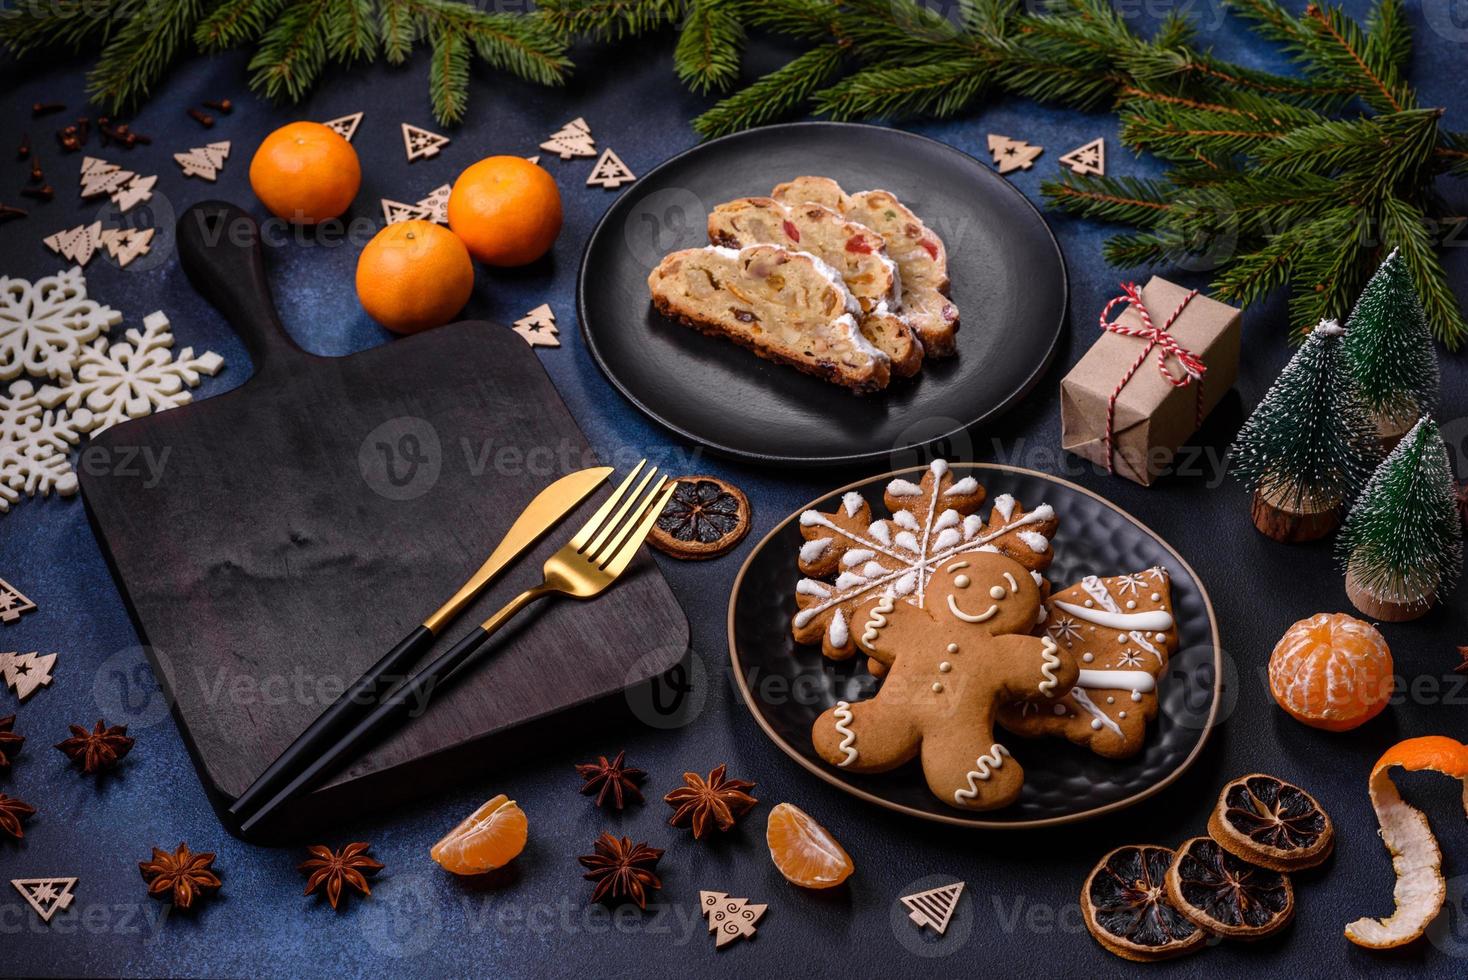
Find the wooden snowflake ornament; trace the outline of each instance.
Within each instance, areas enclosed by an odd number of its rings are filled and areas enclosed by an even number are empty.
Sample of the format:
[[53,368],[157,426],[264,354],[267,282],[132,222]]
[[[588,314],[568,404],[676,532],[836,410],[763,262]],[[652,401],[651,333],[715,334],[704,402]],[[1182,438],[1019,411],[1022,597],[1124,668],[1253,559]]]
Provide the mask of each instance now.
[[54,491],[61,496],[71,496],[77,492],[78,482],[68,457],[70,449],[80,440],[82,432],[92,425],[91,413],[84,408],[75,412],[45,410],[29,380],[20,380],[13,383],[5,394],[0,396],[0,513],[5,513],[21,494],[45,496]]
[[197,177],[211,182],[215,181],[230,152],[231,145],[230,141],[219,141],[191,149],[183,153],[174,153],[174,159],[182,170],[185,177]]
[[548,304],[542,304],[514,322],[513,328],[515,332],[523,337],[532,347],[539,346],[559,347],[558,331],[555,321],[555,314]]
[[436,156],[442,148],[450,142],[449,138],[402,122],[401,127],[406,154],[409,162]]
[[32,281],[0,275],[0,380],[11,380],[23,373],[44,378],[70,377],[83,345],[93,340],[122,319],[121,313],[88,298],[86,282],[80,267],[74,268]]
[[1034,162],[1043,152],[1043,147],[1031,145],[1023,141],[992,133],[987,136],[987,145],[992,158],[1000,174],[1005,174],[1017,169],[1030,169]]
[[606,189],[615,189],[625,183],[629,183],[635,180],[635,176],[620,159],[611,148],[607,148],[598,160],[587,180],[587,186],[600,186]]
[[958,882],[901,897],[900,901],[909,911],[909,918],[919,929],[930,928],[939,935],[945,934],[959,899],[965,887],[965,882]]
[[128,329],[124,342],[109,346],[107,338],[100,338],[82,351],[74,377],[60,384],[44,386],[36,396],[45,408],[63,407],[77,414],[76,427],[94,435],[124,420],[141,417],[189,403],[202,375],[215,375],[223,366],[223,359],[214,351],[196,355],[190,346],[172,356],[173,337],[168,319],[160,310],[145,317],[142,330]]
[[12,879],[11,883],[40,918],[44,922],[49,922],[57,912],[69,908],[74,898],[73,892],[78,880],[75,876],[50,878]]
[[585,120],[578,117],[565,125],[540,145],[540,149],[559,155],[563,161],[576,157],[591,157],[596,155],[595,141]]
[[1099,137],[1061,156],[1058,164],[1069,168],[1076,175],[1086,175],[1105,176],[1105,147],[1104,138]]
[[708,919],[709,931],[716,933],[716,948],[721,948],[740,938],[753,938],[756,932],[756,924],[769,907],[765,904],[750,904],[747,898],[730,898],[725,892],[700,891],[700,899],[703,913]]
[[13,586],[4,580],[0,578],[0,622],[7,624],[14,622],[24,613],[32,611],[37,608],[35,603]]
[[358,112],[340,117],[324,122],[323,125],[337,133],[350,143],[364,115],[362,111]]
[[0,653],[0,678],[6,686],[13,690],[18,700],[25,701],[41,687],[51,684],[52,679],[51,671],[59,654],[53,653],[42,655],[35,651],[23,654],[15,652]]

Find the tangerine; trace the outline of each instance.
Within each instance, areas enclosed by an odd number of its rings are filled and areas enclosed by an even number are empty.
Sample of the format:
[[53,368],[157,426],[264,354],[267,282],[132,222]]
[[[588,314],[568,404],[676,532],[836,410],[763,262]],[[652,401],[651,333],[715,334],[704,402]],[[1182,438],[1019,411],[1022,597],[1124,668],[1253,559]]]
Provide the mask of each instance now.
[[464,307],[473,288],[474,270],[467,250],[460,238],[444,227],[425,220],[409,220],[386,226],[364,247],[357,264],[356,287],[360,303],[371,317],[388,329],[401,334],[413,333],[446,323]]
[[1372,625],[1345,614],[1319,614],[1291,625],[1275,647],[1269,661],[1270,692],[1283,709],[1302,723],[1329,731],[1344,731],[1358,727],[1378,714],[1385,708],[1393,689],[1393,660],[1385,639]]
[[265,206],[278,217],[297,224],[311,225],[340,216],[352,203],[361,184],[361,168],[356,152],[348,141],[335,131],[320,123],[300,121],[277,128],[261,142],[250,163],[249,178],[252,188]]
[[449,225],[477,260],[493,266],[508,267],[526,265],[545,255],[554,244],[562,224],[562,203],[556,182],[546,170],[518,156],[493,156],[479,161],[463,171],[453,185],[448,204]]
[[806,888],[821,889],[837,886],[846,880],[855,870],[853,861],[830,833],[806,813],[789,803],[780,803],[770,810],[767,823],[767,842],[773,862],[782,875],[792,883]]
[[528,824],[525,814],[514,801],[501,793],[486,802],[431,848],[429,856],[447,870],[457,875],[476,875],[501,867],[520,854],[526,844]]

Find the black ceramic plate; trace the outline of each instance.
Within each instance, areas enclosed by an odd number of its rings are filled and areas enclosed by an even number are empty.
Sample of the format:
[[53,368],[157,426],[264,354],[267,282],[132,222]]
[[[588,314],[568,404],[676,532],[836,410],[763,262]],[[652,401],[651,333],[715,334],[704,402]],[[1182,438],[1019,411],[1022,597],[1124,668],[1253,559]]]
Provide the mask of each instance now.
[[[797,510],[755,547],[735,582],[729,606],[729,635],[734,674],[758,724],[787,755],[826,781],[864,800],[927,819],[978,828],[1024,828],[1076,821],[1128,806],[1156,793],[1179,776],[1199,754],[1213,724],[1222,689],[1217,627],[1208,595],[1188,564],[1151,530],[1109,502],[1077,485],[1038,472],[989,464],[954,464],[955,479],[972,473],[993,497],[1008,492],[1029,507],[1048,501],[1061,517],[1053,543],[1055,559],[1045,576],[1062,588],[1089,574],[1119,575],[1163,564],[1170,572],[1179,646],[1160,682],[1159,712],[1142,751],[1128,760],[1106,760],[1060,738],[1028,740],[1007,733],[1004,738],[1024,765],[1026,781],[1018,801],[1002,810],[971,814],[946,806],[929,792],[916,762],[877,777],[852,774],[825,763],[813,750],[809,731],[817,716],[837,701],[870,698],[877,685],[858,657],[841,663],[825,659],[818,646],[798,646],[791,636],[800,535]],[[843,493],[856,490],[872,504],[874,514],[883,515],[882,490],[895,475],[921,479],[922,467],[877,476],[837,490],[801,509],[834,510]]]
[[[709,142],[676,156],[640,178],[615,202],[593,232],[584,254],[578,289],[579,317],[589,351],[613,384],[641,410],[664,426],[717,452],[753,460],[805,464],[831,464],[878,458],[907,447],[931,442],[995,415],[1025,394],[1044,372],[1058,339],[1066,310],[1067,282],[1060,250],[1041,216],[1016,189],[977,160],[947,145],[899,130],[851,124],[801,123],[760,128]],[[652,309],[646,283],[648,272],[670,251],[707,245],[706,216],[713,207],[732,198],[768,195],[777,183],[805,174],[829,175],[851,191],[883,187],[897,194],[946,241],[953,298],[961,314],[957,357],[927,361],[915,379],[898,379],[883,393],[862,397],[669,321]]]

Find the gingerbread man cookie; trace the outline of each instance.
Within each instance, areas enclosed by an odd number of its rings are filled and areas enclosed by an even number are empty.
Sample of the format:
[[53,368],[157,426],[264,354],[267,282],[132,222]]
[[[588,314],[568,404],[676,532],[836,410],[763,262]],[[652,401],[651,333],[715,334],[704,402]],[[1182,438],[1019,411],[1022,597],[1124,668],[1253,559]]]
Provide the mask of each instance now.
[[[1051,563],[1050,539],[1059,523],[1051,506],[1043,504],[1028,512],[1007,493],[994,499],[988,521],[976,513],[985,499],[985,489],[971,476],[956,480],[945,460],[933,461],[919,483],[901,478],[889,481],[883,500],[892,518],[874,520],[870,506],[858,492],[847,493],[834,513],[806,510],[799,519],[804,542],[799,553],[799,568],[804,576],[796,586],[798,610],[793,620],[793,637],[801,644],[820,643],[826,656],[843,660],[858,652],[853,625],[859,609],[884,596],[921,607],[930,577],[953,557],[986,548],[1011,555],[1039,582],[1039,573]],[[880,675],[885,665],[872,661],[873,672]]]
[[921,606],[889,591],[862,608],[861,622],[853,631],[860,649],[888,668],[883,684],[873,699],[853,704],[842,701],[823,713],[813,726],[813,742],[818,755],[835,766],[862,773],[885,772],[920,756],[926,781],[934,794],[956,809],[987,810],[1009,805],[1020,793],[1024,780],[1022,767],[994,737],[995,715],[1002,703],[1017,701],[1055,702],[1071,688],[1080,672],[1076,660],[1049,636],[1029,636],[1041,611],[1042,591],[1031,570],[988,543],[976,550],[949,554],[924,573],[924,602]]
[[1167,570],[1155,567],[1143,572],[1104,578],[1090,576],[1045,600],[1048,611],[1045,633],[1080,664],[1079,678],[1074,689],[1051,705],[1020,703],[1005,706],[998,717],[1002,727],[1022,736],[1060,735],[1106,758],[1126,758],[1141,749],[1148,725],[1158,713],[1157,681],[1178,644]]

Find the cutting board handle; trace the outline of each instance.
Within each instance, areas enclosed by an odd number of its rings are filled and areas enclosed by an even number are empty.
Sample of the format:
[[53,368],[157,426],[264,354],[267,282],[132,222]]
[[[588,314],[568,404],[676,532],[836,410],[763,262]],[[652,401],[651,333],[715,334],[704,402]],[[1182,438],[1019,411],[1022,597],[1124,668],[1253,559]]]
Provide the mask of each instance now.
[[260,230],[254,219],[240,208],[222,201],[205,201],[189,207],[178,220],[176,237],[181,263],[193,287],[221,312],[240,336],[250,354],[258,373],[269,360],[302,353],[284,329],[271,297],[260,247]]

